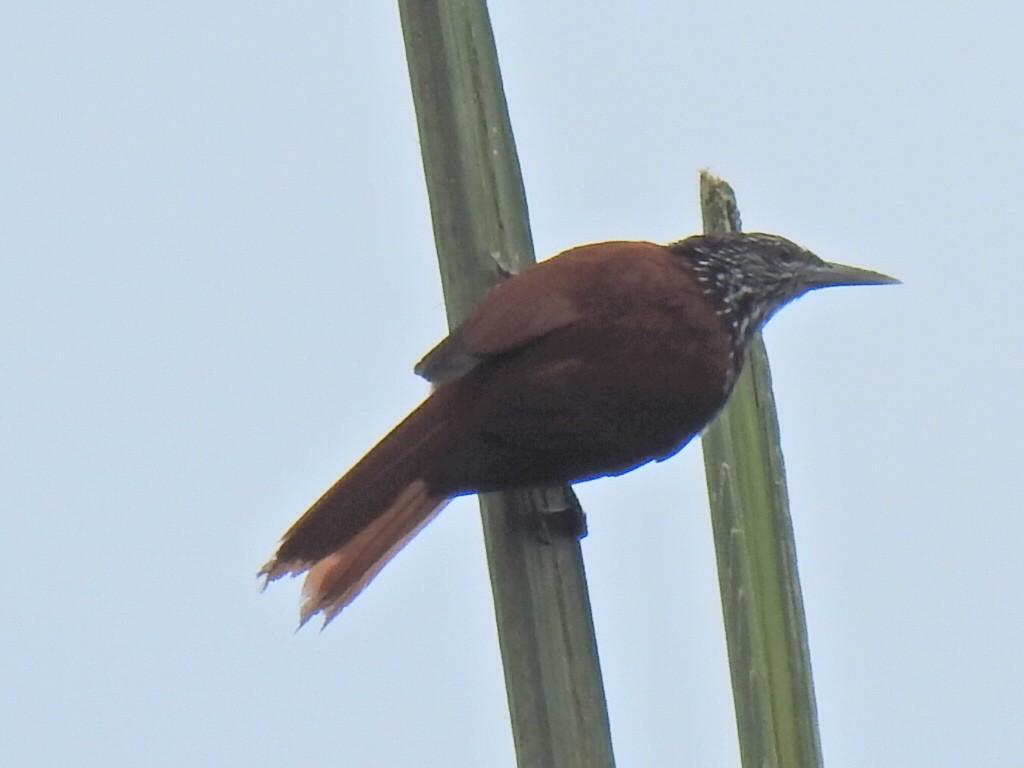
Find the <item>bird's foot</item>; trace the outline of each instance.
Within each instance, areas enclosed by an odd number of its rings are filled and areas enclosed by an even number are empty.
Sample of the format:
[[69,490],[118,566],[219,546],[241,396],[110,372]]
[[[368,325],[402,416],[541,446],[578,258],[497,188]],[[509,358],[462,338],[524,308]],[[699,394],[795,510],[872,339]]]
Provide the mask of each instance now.
[[587,535],[586,517],[578,498],[571,486],[539,489],[540,497],[539,507],[541,512],[538,516],[535,532],[536,538],[543,543],[550,545],[555,538],[570,538],[581,539]]

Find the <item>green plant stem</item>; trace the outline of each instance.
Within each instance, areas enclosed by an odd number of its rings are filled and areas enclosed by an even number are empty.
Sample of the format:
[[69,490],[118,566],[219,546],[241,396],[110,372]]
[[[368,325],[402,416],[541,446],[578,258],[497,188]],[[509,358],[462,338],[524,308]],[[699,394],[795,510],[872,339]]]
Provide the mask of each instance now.
[[[399,5],[441,274],[450,327],[454,327],[483,292],[500,278],[499,265],[515,270],[534,261],[523,187],[499,73],[495,46],[485,3],[480,0],[400,0]],[[482,495],[481,510],[518,765],[545,768],[611,768],[613,761],[606,706],[579,542],[576,537],[551,531],[546,544],[537,535],[542,516],[576,504],[569,489]]]
[[[759,334],[749,346],[743,372],[726,407],[702,438],[741,755],[743,768],[819,768],[822,760],[804,612],[777,420],[765,347]],[[740,231],[740,219],[733,191],[726,182],[701,173],[701,201],[706,233]]]

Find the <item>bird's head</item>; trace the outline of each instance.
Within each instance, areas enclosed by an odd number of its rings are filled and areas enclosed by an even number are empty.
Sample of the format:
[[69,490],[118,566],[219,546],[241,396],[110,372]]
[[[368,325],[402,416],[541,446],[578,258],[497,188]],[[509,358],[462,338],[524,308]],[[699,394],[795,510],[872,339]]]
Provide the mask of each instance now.
[[899,283],[895,278],[873,271],[824,261],[812,252],[783,237],[763,233],[737,234],[697,235],[671,245],[670,249],[690,261],[700,281],[722,317],[728,322],[738,346],[744,346],[774,312],[790,301],[807,292],[822,287],[850,285],[875,285]]

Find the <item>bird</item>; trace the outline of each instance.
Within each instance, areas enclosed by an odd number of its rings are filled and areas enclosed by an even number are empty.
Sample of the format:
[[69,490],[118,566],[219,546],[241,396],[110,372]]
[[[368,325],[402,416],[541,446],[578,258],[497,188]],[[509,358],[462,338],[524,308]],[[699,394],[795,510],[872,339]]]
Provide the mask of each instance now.
[[413,371],[433,385],[428,398],[332,485],[285,533],[274,556],[259,573],[265,584],[285,576],[306,573],[299,624],[322,612],[325,627],[452,498],[472,493],[565,485],[620,474],[676,454],[714,419],[726,402],[740,373],[747,344],[778,309],[810,290],[832,286],[893,284],[899,280],[877,272],[828,262],[784,237],[764,233],[699,234],[665,245],[639,241],[611,241],[575,247],[508,276],[484,295],[450,334],[417,363]]

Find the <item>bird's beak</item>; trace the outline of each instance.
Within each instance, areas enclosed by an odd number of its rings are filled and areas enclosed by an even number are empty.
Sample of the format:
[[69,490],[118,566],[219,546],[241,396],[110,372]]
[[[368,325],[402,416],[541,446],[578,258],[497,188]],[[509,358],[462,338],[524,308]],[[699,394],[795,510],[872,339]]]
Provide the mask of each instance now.
[[856,267],[832,263],[825,263],[812,277],[813,287],[868,285],[901,284],[900,280],[881,273]]

